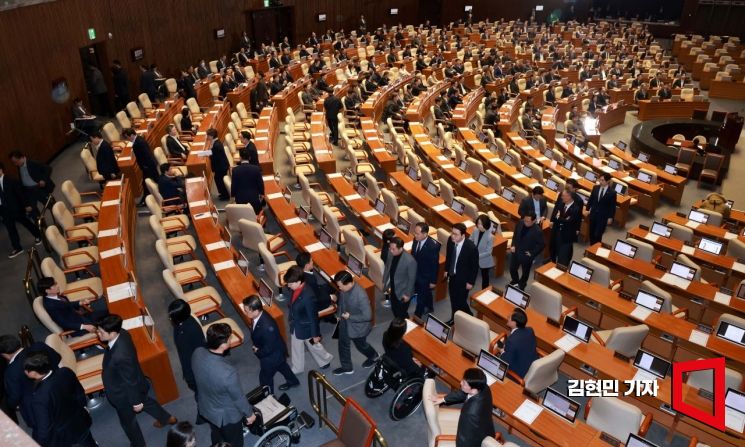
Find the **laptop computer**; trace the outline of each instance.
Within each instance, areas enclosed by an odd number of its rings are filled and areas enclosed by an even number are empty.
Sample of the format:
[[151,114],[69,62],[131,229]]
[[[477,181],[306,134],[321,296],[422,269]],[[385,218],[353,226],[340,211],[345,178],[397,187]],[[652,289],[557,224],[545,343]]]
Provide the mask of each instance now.
[[592,331],[592,327],[571,316],[567,315],[564,319],[562,327],[562,331],[568,334],[573,336],[583,342],[586,343],[589,343]]
[[595,172],[589,170],[585,172],[584,178],[589,181],[595,183],[597,180],[597,176]]
[[377,212],[381,214],[384,214],[385,208],[385,203],[379,198],[377,198],[374,207]]
[[462,160],[458,166],[458,167],[460,170],[465,172],[466,170],[467,164],[465,160]]
[[745,283],[744,283],[739,286],[737,291],[735,295],[736,297],[741,299],[745,299]]
[[268,285],[264,279],[260,279],[259,284],[258,293],[260,298],[265,306],[271,306],[273,302],[273,289]]
[[612,183],[613,187],[617,194],[622,195],[626,195],[627,193],[627,186],[618,182],[613,181]]
[[614,170],[621,170],[622,168],[621,164],[616,160],[614,159],[609,159],[608,162],[608,167],[609,167]]
[[418,173],[416,167],[410,166],[407,169],[407,176],[413,180],[418,182],[419,178]]
[[638,156],[637,157],[639,160],[645,163],[649,162],[650,158],[649,154],[643,152],[639,152]]
[[514,160],[511,154],[505,154],[505,155],[503,158],[503,162],[509,165],[513,165]]
[[646,440],[632,433],[630,433],[625,445],[628,447],[658,447],[657,445]]
[[639,248],[634,245],[618,239],[615,244],[613,250],[614,251],[627,257],[633,259],[638,249]]
[[249,276],[249,263],[246,257],[240,250],[235,250],[238,254],[239,258],[237,262],[237,264],[239,267],[244,276]]
[[399,215],[398,218],[396,227],[397,226],[403,233],[408,234],[411,227],[411,223],[410,222]]
[[530,299],[530,295],[512,285],[507,285],[504,295],[505,299],[511,303],[525,310],[529,304]]
[[670,273],[676,276],[688,281],[692,281],[696,273],[696,269],[692,268],[687,265],[674,261],[670,268]]
[[478,178],[477,181],[482,185],[486,187],[490,186],[488,177],[483,173],[481,173]]
[[362,276],[362,262],[352,254],[349,254],[347,262],[347,265],[352,273],[359,277]]
[[586,266],[576,261],[572,261],[568,270],[571,275],[586,282],[590,282],[593,274],[593,269]]
[[305,206],[300,206],[297,210],[298,217],[304,222],[308,223],[308,219],[310,214],[309,209]]
[[319,241],[327,248],[331,248],[332,242],[333,244],[333,239],[332,237],[325,228],[321,228],[321,230],[319,236]]
[[581,404],[573,400],[549,387],[544,395],[542,405],[566,421],[574,423]]
[[427,184],[426,192],[435,197],[437,197],[439,193],[438,187],[432,182],[431,182]]
[[650,230],[650,232],[656,235],[668,238],[671,237],[672,232],[672,228],[664,224],[658,222],[654,222]]
[[553,159],[553,153],[552,149],[548,148],[544,151],[543,155],[550,160]]
[[627,143],[621,140],[619,140],[616,144],[616,146],[620,149],[626,149],[627,147]]
[[477,366],[483,370],[488,375],[499,381],[503,380],[509,367],[507,362],[506,362],[486,351],[482,349],[477,359]]
[[534,177],[533,176],[533,170],[530,166],[526,165],[524,165],[521,170],[521,173],[527,177],[530,178]]
[[584,205],[586,206],[589,201],[590,198],[589,193],[588,193],[583,190],[578,190],[577,193],[582,200]]
[[664,304],[664,299],[658,296],[645,291],[640,289],[637,294],[634,300],[635,304],[643,307],[658,313],[660,312]]
[[688,219],[692,221],[697,222],[701,224],[705,224],[708,222],[709,216],[709,215],[700,211],[693,209],[691,209],[688,215]]
[[367,187],[363,184],[360,182],[358,182],[356,188],[357,193],[362,197],[366,197],[367,195]]
[[667,173],[673,175],[677,175],[677,169],[675,166],[668,163],[668,164],[665,165],[664,170]]
[[721,322],[717,330],[717,336],[726,340],[745,346],[745,329],[727,322]]
[[703,238],[699,241],[698,248],[702,250],[715,255],[719,255],[721,252],[723,247],[723,243],[718,241],[705,238]]
[[742,429],[745,424],[745,393],[729,388],[725,395],[725,422],[726,426],[734,430],[742,432]]
[[440,320],[431,314],[428,314],[425,323],[425,330],[434,337],[443,343],[447,343],[448,339],[451,329],[451,327],[444,323]]
[[649,184],[651,184],[652,181],[652,177],[647,173],[640,170],[637,174],[637,180]]
[[559,186],[556,181],[551,178],[549,178],[545,180],[545,186],[549,189],[555,192],[559,190]]
[[573,167],[574,167],[574,163],[573,161],[569,159],[565,159],[563,165],[564,168],[570,171],[572,171]]
[[507,187],[504,187],[501,193],[501,196],[506,200],[512,203],[515,199],[516,195],[515,191]]
[[656,377],[664,380],[670,369],[671,363],[642,349],[637,352],[634,362],[634,366],[645,372],[651,375],[643,378],[645,379],[651,380]]
[[457,199],[453,199],[452,203],[451,204],[451,209],[459,215],[463,215],[465,207],[465,205]]

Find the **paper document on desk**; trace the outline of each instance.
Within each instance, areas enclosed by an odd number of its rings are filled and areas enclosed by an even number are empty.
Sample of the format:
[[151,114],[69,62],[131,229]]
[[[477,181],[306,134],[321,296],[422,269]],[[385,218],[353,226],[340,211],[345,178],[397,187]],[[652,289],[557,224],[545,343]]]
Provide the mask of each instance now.
[[106,291],[106,295],[109,302],[114,302],[133,297],[136,295],[136,284],[131,282],[125,282],[117,285],[109,286]]
[[644,239],[654,243],[655,242],[659,239],[659,235],[651,233],[647,233],[644,237]]
[[201,206],[207,205],[207,201],[205,200],[197,200],[199,201],[189,202],[189,207],[191,208],[195,208]]
[[383,232],[387,229],[394,229],[395,227],[390,223],[386,223],[376,227],[376,229],[382,233]]
[[316,242],[316,243],[308,245],[304,247],[305,249],[308,253],[312,253],[316,251],[322,250],[326,248],[324,244],[320,242]]
[[472,178],[467,178],[460,181],[464,184],[468,184],[476,182],[476,180]]
[[694,221],[690,221],[690,220],[685,223],[685,226],[690,228],[695,229],[699,227],[700,225],[700,223]]
[[194,215],[193,218],[193,220],[199,220],[212,217],[212,213],[210,212],[202,212],[204,213],[199,213]]
[[432,209],[437,212],[441,212],[446,210],[450,208],[445,204],[440,204],[435,206]]
[[729,305],[732,298],[732,296],[718,291],[715,293],[714,300],[716,302],[727,306]]
[[566,334],[554,343],[557,347],[566,353],[570,351],[581,343],[581,341],[575,337],[569,334]]
[[498,194],[494,193],[491,193],[486,195],[483,197],[487,200],[493,200],[498,198],[499,197]]
[[544,275],[551,279],[555,280],[557,278],[563,274],[564,272],[555,267],[552,267],[544,273]]
[[657,376],[647,371],[640,369],[638,369],[636,373],[632,379],[632,381],[648,381],[657,380]]
[[697,344],[701,346],[706,346],[708,342],[709,336],[710,335],[706,333],[695,329],[692,330],[688,340],[693,343]]
[[121,186],[122,184],[122,180],[111,180],[106,183],[106,186]]
[[527,178],[524,174],[520,173],[515,173],[517,174],[512,175],[513,178],[518,180],[522,180]]
[[[143,316],[137,316],[135,317],[129,318],[122,321],[122,329],[133,330],[138,328],[143,327]],[[145,324],[149,326],[155,325],[152,319],[149,315],[145,315]]]
[[343,196],[343,199],[347,201],[350,201],[363,198],[358,194],[356,192],[355,194],[351,194],[346,196]]
[[378,215],[380,214],[375,209],[371,209],[361,213],[361,216],[366,217],[366,218]]
[[290,226],[305,223],[299,217],[295,217],[284,221],[284,225],[286,226]]
[[596,252],[596,255],[600,257],[605,258],[607,259],[610,254],[610,250],[606,248],[602,247],[599,247]]
[[735,239],[739,236],[735,233],[729,232],[724,233],[724,237],[726,240],[730,240]]
[[630,316],[639,320],[642,321],[646,320],[652,313],[653,311],[642,306],[636,306],[634,310],[630,313]]
[[109,200],[101,202],[101,207],[114,206],[115,206],[119,204],[119,200]]
[[121,156],[116,159],[119,161],[127,161],[132,160],[132,157],[130,156]]
[[406,319],[406,333],[408,333],[417,327],[419,326],[411,320],[410,319]]
[[113,228],[115,229],[111,229],[103,230],[99,231],[98,236],[99,240],[101,238],[113,236],[118,236],[119,234],[119,229],[117,228]]
[[526,399],[517,409],[513,414],[517,418],[529,425],[531,425],[543,410],[543,407],[531,401]]
[[475,226],[475,223],[469,220],[470,221],[466,221],[462,222],[464,224],[467,229],[472,227]]
[[190,152],[197,156],[204,157],[210,156],[212,155],[212,151],[210,150],[200,150]]
[[600,167],[600,169],[602,172],[611,174],[616,171],[612,168],[608,166],[604,166]]
[[695,252],[695,248],[687,245],[683,245],[681,248],[681,252],[687,255],[693,255]]
[[476,299],[481,303],[484,305],[488,306],[489,305],[495,300],[500,297],[494,291],[490,290],[479,295]]
[[111,257],[123,254],[123,251],[121,247],[117,247],[112,249],[106,250],[100,253],[99,255],[101,259],[105,259]]
[[235,262],[232,260],[227,261],[220,262],[212,265],[215,272],[234,267],[236,266]]
[[690,281],[684,279],[670,273],[666,273],[659,279],[668,284],[678,287],[682,289],[686,289],[690,286]]
[[739,412],[729,407],[725,407],[725,423],[726,427],[731,429],[737,432],[742,433],[745,428],[745,414]]
[[229,249],[231,246],[228,242],[224,241],[221,240],[216,242],[210,243],[206,245],[205,246],[206,251],[212,251],[225,248]]
[[185,180],[185,183],[189,184],[192,183],[199,183],[203,181],[203,178],[201,177],[193,177]]
[[283,196],[282,192],[278,192],[274,193],[266,195],[266,199],[271,200],[282,198]]

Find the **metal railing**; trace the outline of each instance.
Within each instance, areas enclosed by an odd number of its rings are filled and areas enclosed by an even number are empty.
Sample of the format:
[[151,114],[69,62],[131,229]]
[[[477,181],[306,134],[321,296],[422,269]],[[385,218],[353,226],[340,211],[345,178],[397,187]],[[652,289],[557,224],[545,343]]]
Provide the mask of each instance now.
[[33,306],[33,301],[38,295],[36,287],[36,281],[43,276],[40,269],[40,258],[36,247],[33,247],[28,250],[28,258],[25,273],[22,281],[25,294],[30,306]]
[[[312,408],[318,416],[320,429],[325,423],[334,433],[338,435],[341,428],[329,417],[328,410],[328,406],[329,398],[333,398],[342,408],[345,406],[347,399],[328,381],[324,375],[317,371],[313,370],[308,373],[308,382],[309,398]],[[379,447],[388,447],[387,443],[378,429],[376,427],[372,445]]]

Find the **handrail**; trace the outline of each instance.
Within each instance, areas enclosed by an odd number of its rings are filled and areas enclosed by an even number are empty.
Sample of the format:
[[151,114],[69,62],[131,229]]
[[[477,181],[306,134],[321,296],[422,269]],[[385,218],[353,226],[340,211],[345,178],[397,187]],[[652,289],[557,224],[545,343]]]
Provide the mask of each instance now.
[[[347,399],[328,381],[324,375],[315,370],[311,370],[308,374],[308,386],[309,398],[312,408],[318,416],[320,429],[324,423],[336,434],[339,434],[341,427],[338,427],[330,418],[328,414],[328,398],[333,397],[343,407],[346,403]],[[373,445],[379,447],[389,447],[381,433],[376,427],[373,440]]]
[[33,305],[33,301],[38,295],[35,282],[31,275],[35,275],[36,281],[42,277],[40,266],[40,262],[37,247],[33,247],[27,251],[28,255],[28,259],[26,268],[22,282],[27,299],[30,305]]

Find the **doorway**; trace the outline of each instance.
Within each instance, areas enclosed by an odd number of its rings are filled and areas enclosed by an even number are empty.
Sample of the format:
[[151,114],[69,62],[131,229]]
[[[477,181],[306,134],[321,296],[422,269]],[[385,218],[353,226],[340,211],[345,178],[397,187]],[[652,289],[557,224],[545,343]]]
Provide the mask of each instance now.
[[108,61],[106,42],[100,42],[79,49],[82,69],[90,112],[95,115],[109,117],[114,115],[111,113],[110,90],[109,86],[113,86],[112,79],[112,74],[107,65]]
[[262,42],[268,44],[272,42],[279,44],[285,37],[289,37],[291,45],[294,43],[293,26],[293,7],[285,6],[283,7],[265,8],[251,11],[247,14],[248,28],[253,30],[253,37],[257,49]]
[[419,23],[425,23],[428,19],[432,25],[440,26],[441,22],[442,0],[419,0]]

